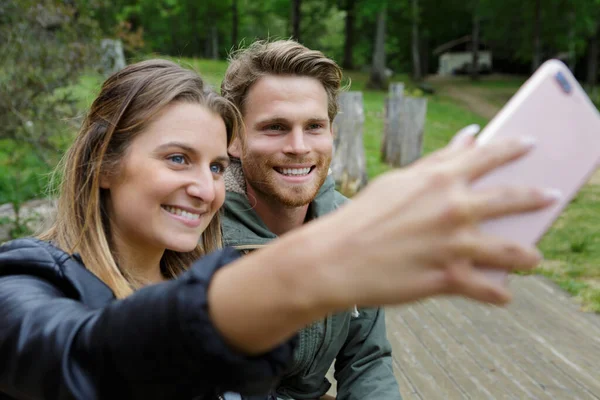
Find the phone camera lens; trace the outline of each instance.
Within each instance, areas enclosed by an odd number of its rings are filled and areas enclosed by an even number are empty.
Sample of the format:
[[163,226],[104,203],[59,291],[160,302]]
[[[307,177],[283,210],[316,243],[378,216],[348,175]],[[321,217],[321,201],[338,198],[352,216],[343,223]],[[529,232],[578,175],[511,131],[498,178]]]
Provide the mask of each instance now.
[[558,72],[555,76],[556,81],[558,82],[562,89],[565,93],[570,93],[571,91],[571,86],[567,80],[562,72]]

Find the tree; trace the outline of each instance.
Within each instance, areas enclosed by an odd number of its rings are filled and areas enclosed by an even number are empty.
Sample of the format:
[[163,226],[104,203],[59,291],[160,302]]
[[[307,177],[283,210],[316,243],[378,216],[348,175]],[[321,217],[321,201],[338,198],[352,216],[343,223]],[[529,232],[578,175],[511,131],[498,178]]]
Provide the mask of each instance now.
[[418,0],[411,0],[412,12],[412,46],[413,74],[413,79],[419,82],[422,78],[421,63],[420,49],[419,28],[419,4]]
[[63,89],[71,84],[75,83],[84,69],[93,66],[98,59],[97,50],[99,46],[97,25],[86,13],[87,8],[94,4],[86,4],[76,8],[60,0],[47,0],[40,2],[32,0],[24,0],[17,2],[1,3],[0,8],[0,62],[0,119],[2,123],[3,137],[30,144],[43,160],[53,165],[50,153],[57,150],[55,133],[64,129],[63,120],[72,118],[76,112],[74,105],[75,100],[69,91]]
[[478,1],[474,0],[473,13],[472,40],[472,55],[471,78],[473,80],[479,80],[479,58],[480,36],[480,19],[478,9]]
[[301,11],[301,0],[292,0],[292,35],[294,39],[300,42],[300,33]]
[[[61,0],[21,0],[0,3],[0,113],[1,129],[0,142],[0,193],[0,204],[10,201],[17,212],[21,203],[44,193],[48,178],[48,170],[55,166],[77,126],[78,110],[69,85],[76,83],[83,69],[94,67],[98,59],[97,55],[99,30],[89,14],[97,4],[80,0],[77,7]],[[17,218],[17,229],[20,224]]]
[[541,63],[541,24],[542,20],[541,7],[541,0],[535,0],[534,11],[534,25],[532,41],[533,43],[532,65],[531,67],[532,73],[538,68]]
[[589,90],[594,91],[597,82],[598,68],[598,42],[599,30],[597,25],[596,25],[594,33],[590,36],[589,41],[588,56],[587,77],[586,82]]
[[342,64],[342,67],[346,69],[354,69],[353,55],[354,43],[355,16],[356,10],[356,0],[346,0],[345,3],[344,10],[346,11],[345,22],[345,29],[344,52]]
[[231,10],[232,14],[232,35],[231,40],[233,48],[234,47],[236,47],[238,43],[238,27],[239,23],[238,8],[238,4],[237,0],[232,0],[232,6]]
[[372,63],[370,75],[370,79],[368,83],[368,88],[384,90],[387,89],[387,79],[385,71],[386,67],[385,38],[386,13],[387,13],[386,5],[383,4],[378,14],[376,26],[375,44],[372,59]]

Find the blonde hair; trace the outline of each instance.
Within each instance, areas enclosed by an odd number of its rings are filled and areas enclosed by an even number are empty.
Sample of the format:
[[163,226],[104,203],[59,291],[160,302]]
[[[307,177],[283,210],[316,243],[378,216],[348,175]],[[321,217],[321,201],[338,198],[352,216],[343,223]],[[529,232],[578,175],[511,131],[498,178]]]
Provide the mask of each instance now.
[[[110,224],[105,204],[106,190],[100,188],[100,175],[117,173],[119,164],[132,140],[147,127],[153,117],[172,102],[186,102],[199,104],[221,116],[226,125],[228,146],[232,141],[242,125],[240,114],[234,105],[208,88],[198,74],[167,60],[147,60],[129,66],[114,74],[105,81],[98,96],[93,103],[74,142],[65,155],[56,172],[62,176],[55,223],[39,237],[52,242],[69,253],[78,252],[89,270],[111,288],[117,298],[124,298],[133,292],[137,284],[128,271],[119,268],[114,248],[111,244]],[[164,275],[170,278],[175,277],[188,268],[189,264],[199,257],[221,247],[220,219],[217,213],[204,232],[198,246],[191,252],[178,252],[166,250],[161,260],[161,269]]]
[[338,96],[341,89],[342,71],[338,65],[319,51],[312,50],[292,40],[279,40],[274,42],[264,41],[256,41],[247,48],[238,50],[231,55],[228,68],[221,85],[221,94],[237,106],[243,112],[248,91],[257,80],[266,75],[294,75],[311,77],[316,79],[323,85],[328,97],[328,116],[332,122],[338,111]]

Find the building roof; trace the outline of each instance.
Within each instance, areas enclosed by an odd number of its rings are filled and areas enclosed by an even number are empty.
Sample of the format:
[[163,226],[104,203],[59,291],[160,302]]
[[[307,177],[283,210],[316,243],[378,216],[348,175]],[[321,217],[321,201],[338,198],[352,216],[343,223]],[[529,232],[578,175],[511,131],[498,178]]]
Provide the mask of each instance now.
[[[434,55],[438,55],[447,51],[453,48],[464,44],[472,42],[471,35],[465,35],[465,36],[455,39],[439,46],[434,49],[433,52]],[[485,44],[480,40],[480,46]]]

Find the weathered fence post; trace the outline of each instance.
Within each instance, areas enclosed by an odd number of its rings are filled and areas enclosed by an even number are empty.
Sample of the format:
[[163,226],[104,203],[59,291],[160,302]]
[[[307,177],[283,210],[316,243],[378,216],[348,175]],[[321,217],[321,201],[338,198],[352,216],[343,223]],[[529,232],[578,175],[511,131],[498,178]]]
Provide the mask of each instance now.
[[384,122],[384,135],[382,140],[381,153],[381,160],[388,163],[388,149],[398,147],[397,145],[394,145],[393,141],[398,139],[389,132],[398,132],[399,128],[399,121],[397,111],[399,108],[397,103],[400,102],[403,96],[404,88],[404,84],[399,82],[397,83],[391,83],[389,87],[389,95],[385,99]]
[[426,117],[427,99],[424,97],[405,97],[401,109],[401,124],[403,132],[401,150],[400,166],[405,166],[417,160],[422,154],[424,128]]
[[422,151],[422,144],[426,112],[427,99],[423,97],[406,97],[399,92],[398,87],[390,88],[390,95],[386,102],[386,106],[384,136],[382,146],[382,161],[396,167],[402,167],[407,165],[418,159],[421,155]]
[[366,163],[363,141],[363,134],[364,116],[362,92],[342,92],[339,97],[339,103],[340,107],[339,112],[334,121],[334,140],[333,157],[331,165],[332,173],[339,191],[346,196],[350,197],[358,192],[367,182]]

